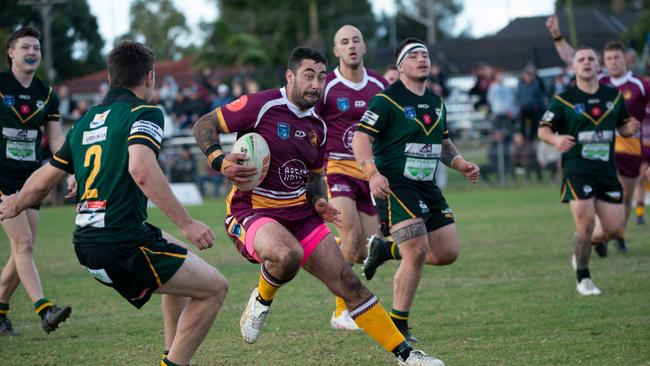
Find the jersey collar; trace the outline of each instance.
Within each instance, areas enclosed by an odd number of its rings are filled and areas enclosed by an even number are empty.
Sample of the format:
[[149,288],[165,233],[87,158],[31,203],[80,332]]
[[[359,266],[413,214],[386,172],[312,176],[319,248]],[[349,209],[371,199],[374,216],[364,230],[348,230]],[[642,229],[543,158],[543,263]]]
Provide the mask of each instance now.
[[365,67],[363,69],[363,77],[361,81],[357,83],[351,81],[342,76],[342,75],[339,70],[339,69],[338,65],[337,68],[333,70],[335,75],[341,82],[341,83],[350,88],[357,91],[362,89],[367,85],[368,81],[368,76]]
[[302,118],[315,115],[314,108],[314,107],[311,108],[305,111],[301,110],[298,106],[291,102],[287,96],[286,91],[286,87],[281,87],[283,88],[280,88],[281,95],[290,111],[292,111],[297,117]]
[[616,87],[618,87],[624,84],[630,80],[632,76],[632,72],[631,71],[627,71],[624,75],[619,78],[615,78],[610,76],[610,83]]

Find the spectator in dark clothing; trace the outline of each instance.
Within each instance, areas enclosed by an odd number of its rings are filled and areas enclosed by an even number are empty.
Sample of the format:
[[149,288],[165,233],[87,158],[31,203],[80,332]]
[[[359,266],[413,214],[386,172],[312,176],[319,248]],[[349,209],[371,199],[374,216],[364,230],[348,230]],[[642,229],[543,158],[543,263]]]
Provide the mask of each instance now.
[[216,98],[212,101],[211,108],[213,110],[229,103],[234,100],[230,94],[229,86],[225,84],[220,84],[217,88],[217,93]]
[[522,73],[517,90],[517,100],[520,110],[520,126],[519,130],[523,133],[525,138],[529,141],[534,141],[537,136],[537,130],[538,124],[545,109],[545,90],[543,82],[536,74],[536,68],[527,66]]
[[171,181],[174,183],[195,183],[197,178],[197,169],[196,162],[191,152],[189,145],[184,145],[182,149],[181,153],[175,160],[172,165],[170,170],[171,176]]
[[171,111],[174,122],[176,126],[177,131],[185,129],[189,127],[192,121],[190,120],[188,112],[188,104],[183,91],[179,90],[176,95]]
[[493,68],[486,64],[481,62],[474,70],[474,74],[476,75],[476,82],[474,86],[468,91],[470,95],[478,97],[478,100],[475,102],[474,107],[476,110],[480,110],[485,112],[486,114],[489,113],[489,105],[487,99],[487,93],[490,86],[493,81],[493,76],[494,72]]
[[446,84],[446,78],[438,64],[432,62],[430,74],[427,79],[427,85],[435,94],[444,98],[448,97],[449,91]]

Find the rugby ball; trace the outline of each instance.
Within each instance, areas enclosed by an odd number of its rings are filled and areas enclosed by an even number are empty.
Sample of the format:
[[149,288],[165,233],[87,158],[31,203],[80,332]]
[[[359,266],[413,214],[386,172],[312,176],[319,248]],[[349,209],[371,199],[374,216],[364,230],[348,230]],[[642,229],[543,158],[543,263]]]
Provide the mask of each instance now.
[[237,163],[244,166],[253,166],[257,168],[257,172],[255,176],[252,177],[252,181],[244,184],[232,183],[241,191],[249,191],[261,184],[265,178],[269,168],[270,162],[270,153],[268,145],[264,138],[260,134],[252,132],[254,133],[247,133],[236,140],[231,149],[231,153],[239,153],[244,154],[250,159],[246,160],[241,160]]

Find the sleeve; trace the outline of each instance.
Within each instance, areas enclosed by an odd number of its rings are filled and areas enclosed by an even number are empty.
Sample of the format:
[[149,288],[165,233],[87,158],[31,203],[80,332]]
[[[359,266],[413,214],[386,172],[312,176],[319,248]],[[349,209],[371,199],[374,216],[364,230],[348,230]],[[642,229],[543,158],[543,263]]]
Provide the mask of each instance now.
[[257,121],[257,117],[266,99],[260,93],[249,95],[244,95],[232,102],[214,110],[220,127],[225,133],[229,133],[249,130],[253,128]]
[[71,128],[66,137],[64,143],[60,149],[54,155],[49,161],[51,165],[70,174],[74,174],[74,168],[72,158],[72,154],[70,148],[70,139],[72,134],[72,130]]
[[547,111],[543,115],[539,124],[540,127],[549,127],[552,131],[557,132],[561,130],[563,126],[564,122],[564,116],[563,112],[564,108],[562,104],[563,104],[559,96],[555,96],[552,101]]
[[50,86],[50,93],[47,108],[45,121],[49,122],[52,121],[58,122],[60,120],[59,105],[59,101],[58,97],[52,88]]
[[367,109],[358,125],[357,130],[358,131],[365,133],[375,138],[383,133],[389,126],[389,122],[392,116],[392,107],[389,102],[383,94],[378,94],[372,98]]
[[618,104],[620,105],[619,112],[617,117],[616,126],[619,127],[629,122],[630,122],[630,115],[625,102],[624,98],[620,92],[618,92],[618,95],[616,99]]
[[152,149],[157,155],[161,149],[164,127],[164,117],[162,111],[156,106],[147,106],[137,111],[143,111],[135,117],[128,136],[128,145],[139,144],[145,145]]

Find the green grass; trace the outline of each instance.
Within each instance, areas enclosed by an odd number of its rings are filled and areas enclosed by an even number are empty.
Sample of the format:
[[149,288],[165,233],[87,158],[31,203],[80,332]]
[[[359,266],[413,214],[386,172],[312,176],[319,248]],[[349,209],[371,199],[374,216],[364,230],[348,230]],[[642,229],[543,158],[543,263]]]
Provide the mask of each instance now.
[[[422,340],[417,346],[427,352],[436,354],[449,365],[650,365],[650,226],[630,225],[627,236],[632,251],[625,257],[613,252],[608,259],[592,258],[592,277],[604,294],[597,297],[580,297],[575,290],[575,276],[569,263],[573,226],[568,207],[559,203],[559,188],[542,186],[497,190],[463,185],[445,194],[456,215],[461,247],[460,259],[449,267],[426,267],[411,314],[413,333]],[[42,208],[36,254],[36,260],[47,296],[58,303],[72,305],[72,317],[54,333],[47,335],[41,330],[31,304],[21,288],[12,299],[11,320],[22,335],[16,338],[0,338],[0,365],[155,365],[163,346],[160,297],[155,297],[139,312],[112,290],[96,283],[79,266],[70,243],[74,211],[72,207]],[[244,344],[239,334],[238,323],[251,289],[256,285],[258,268],[242,259],[223,233],[223,201],[211,201],[203,206],[190,208],[193,215],[213,226],[218,238],[215,247],[199,254],[224,273],[231,283],[230,292],[213,328],[193,359],[195,365],[394,365],[394,359],[362,333],[343,333],[329,329],[329,318],[335,302],[324,286],[302,271],[294,281],[280,290],[260,341],[254,346]],[[367,283],[388,309],[391,304],[391,279],[397,263],[389,263],[380,269],[375,279]],[[156,210],[151,210],[150,221],[178,236],[179,232]],[[9,254],[7,238],[0,233],[0,259],[4,264]]]

